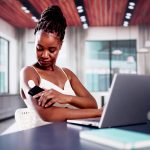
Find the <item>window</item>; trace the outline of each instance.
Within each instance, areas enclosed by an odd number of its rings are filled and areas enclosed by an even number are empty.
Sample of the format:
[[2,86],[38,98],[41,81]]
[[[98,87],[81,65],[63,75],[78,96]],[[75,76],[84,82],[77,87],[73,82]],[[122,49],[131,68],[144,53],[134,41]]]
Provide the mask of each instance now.
[[[109,88],[114,74],[117,73],[136,73],[137,68],[136,57],[136,41],[134,40],[121,40],[119,41],[87,41],[85,44],[85,52],[86,56],[85,65],[85,85],[89,91],[93,92],[100,91],[108,91]],[[117,54],[113,52],[117,50]],[[119,51],[121,53],[118,53],[118,49]]]
[[8,69],[9,71],[8,67],[9,67],[8,63],[8,59],[9,45],[9,41],[7,41],[7,40],[0,37],[0,94],[8,93]]

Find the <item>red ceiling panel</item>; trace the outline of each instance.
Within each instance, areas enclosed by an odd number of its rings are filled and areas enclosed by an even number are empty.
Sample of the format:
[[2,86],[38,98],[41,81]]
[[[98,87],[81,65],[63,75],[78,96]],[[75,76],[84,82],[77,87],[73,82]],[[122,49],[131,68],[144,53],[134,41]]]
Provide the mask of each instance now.
[[39,13],[40,13],[49,6],[56,5],[60,6],[61,10],[62,10],[65,17],[66,17],[68,26],[80,26],[81,24],[80,19],[77,12],[75,5],[74,0],[40,0],[36,3],[35,4],[35,0],[29,0],[30,3],[36,8]]
[[145,24],[150,25],[150,0],[138,0],[138,5],[136,5],[132,18],[131,23],[131,25],[135,25],[139,24],[140,25]]
[[21,8],[21,3],[16,0],[1,0],[0,3],[0,17],[5,20],[11,24],[16,27],[21,28],[31,27],[31,28],[35,26],[35,23],[32,21],[31,16],[32,16],[29,12],[29,14],[24,13],[24,12]]
[[84,0],[85,7],[87,14],[90,26],[118,26],[122,25],[125,12],[126,7],[128,0]]
[[[122,26],[125,13],[128,1],[129,0],[83,0],[85,7],[86,12],[89,23],[89,26]],[[16,27],[21,28],[34,28],[36,24],[31,18],[32,14],[26,14],[21,8],[22,4],[17,0],[0,0],[0,17],[5,20],[9,23]],[[40,14],[43,10],[49,6],[54,5],[58,5],[62,9],[63,13],[66,18],[68,26],[80,26],[82,25],[80,19],[79,15],[78,15],[74,0],[28,0],[31,4],[37,11]],[[130,23],[130,25],[150,24],[150,0],[137,0],[137,3],[132,17]]]

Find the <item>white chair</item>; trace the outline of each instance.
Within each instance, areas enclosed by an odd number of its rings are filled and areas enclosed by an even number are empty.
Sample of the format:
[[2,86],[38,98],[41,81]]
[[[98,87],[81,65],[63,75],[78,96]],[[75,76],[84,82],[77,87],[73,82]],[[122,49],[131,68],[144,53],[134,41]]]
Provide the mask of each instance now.
[[40,118],[36,112],[35,111],[28,108],[20,108],[16,110],[15,114],[15,118],[18,129],[19,130],[24,130],[32,128],[43,125],[47,124],[50,122],[46,122],[41,119]]
[[41,119],[40,118],[36,112],[31,110],[27,108],[20,108],[16,110],[15,113],[15,123],[14,123],[10,126],[3,132],[0,135],[3,135],[11,133],[20,131],[32,128],[43,125],[48,124],[51,122],[46,122]]

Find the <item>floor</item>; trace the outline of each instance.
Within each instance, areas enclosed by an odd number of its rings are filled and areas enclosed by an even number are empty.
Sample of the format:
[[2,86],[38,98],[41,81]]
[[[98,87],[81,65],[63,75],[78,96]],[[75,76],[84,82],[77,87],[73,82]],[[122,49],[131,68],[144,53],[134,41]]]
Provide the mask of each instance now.
[[15,119],[13,118],[8,119],[3,121],[0,121],[0,135],[2,133],[10,127],[15,121]]

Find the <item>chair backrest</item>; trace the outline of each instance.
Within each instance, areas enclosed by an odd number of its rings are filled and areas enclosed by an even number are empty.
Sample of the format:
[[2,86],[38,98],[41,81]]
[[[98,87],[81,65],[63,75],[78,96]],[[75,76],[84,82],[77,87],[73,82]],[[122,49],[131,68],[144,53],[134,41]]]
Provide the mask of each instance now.
[[17,126],[19,129],[19,130],[23,130],[36,127],[42,125],[47,124],[50,122],[46,122],[41,119],[40,118],[35,111],[28,108],[20,108],[16,110],[15,114],[15,118]]

